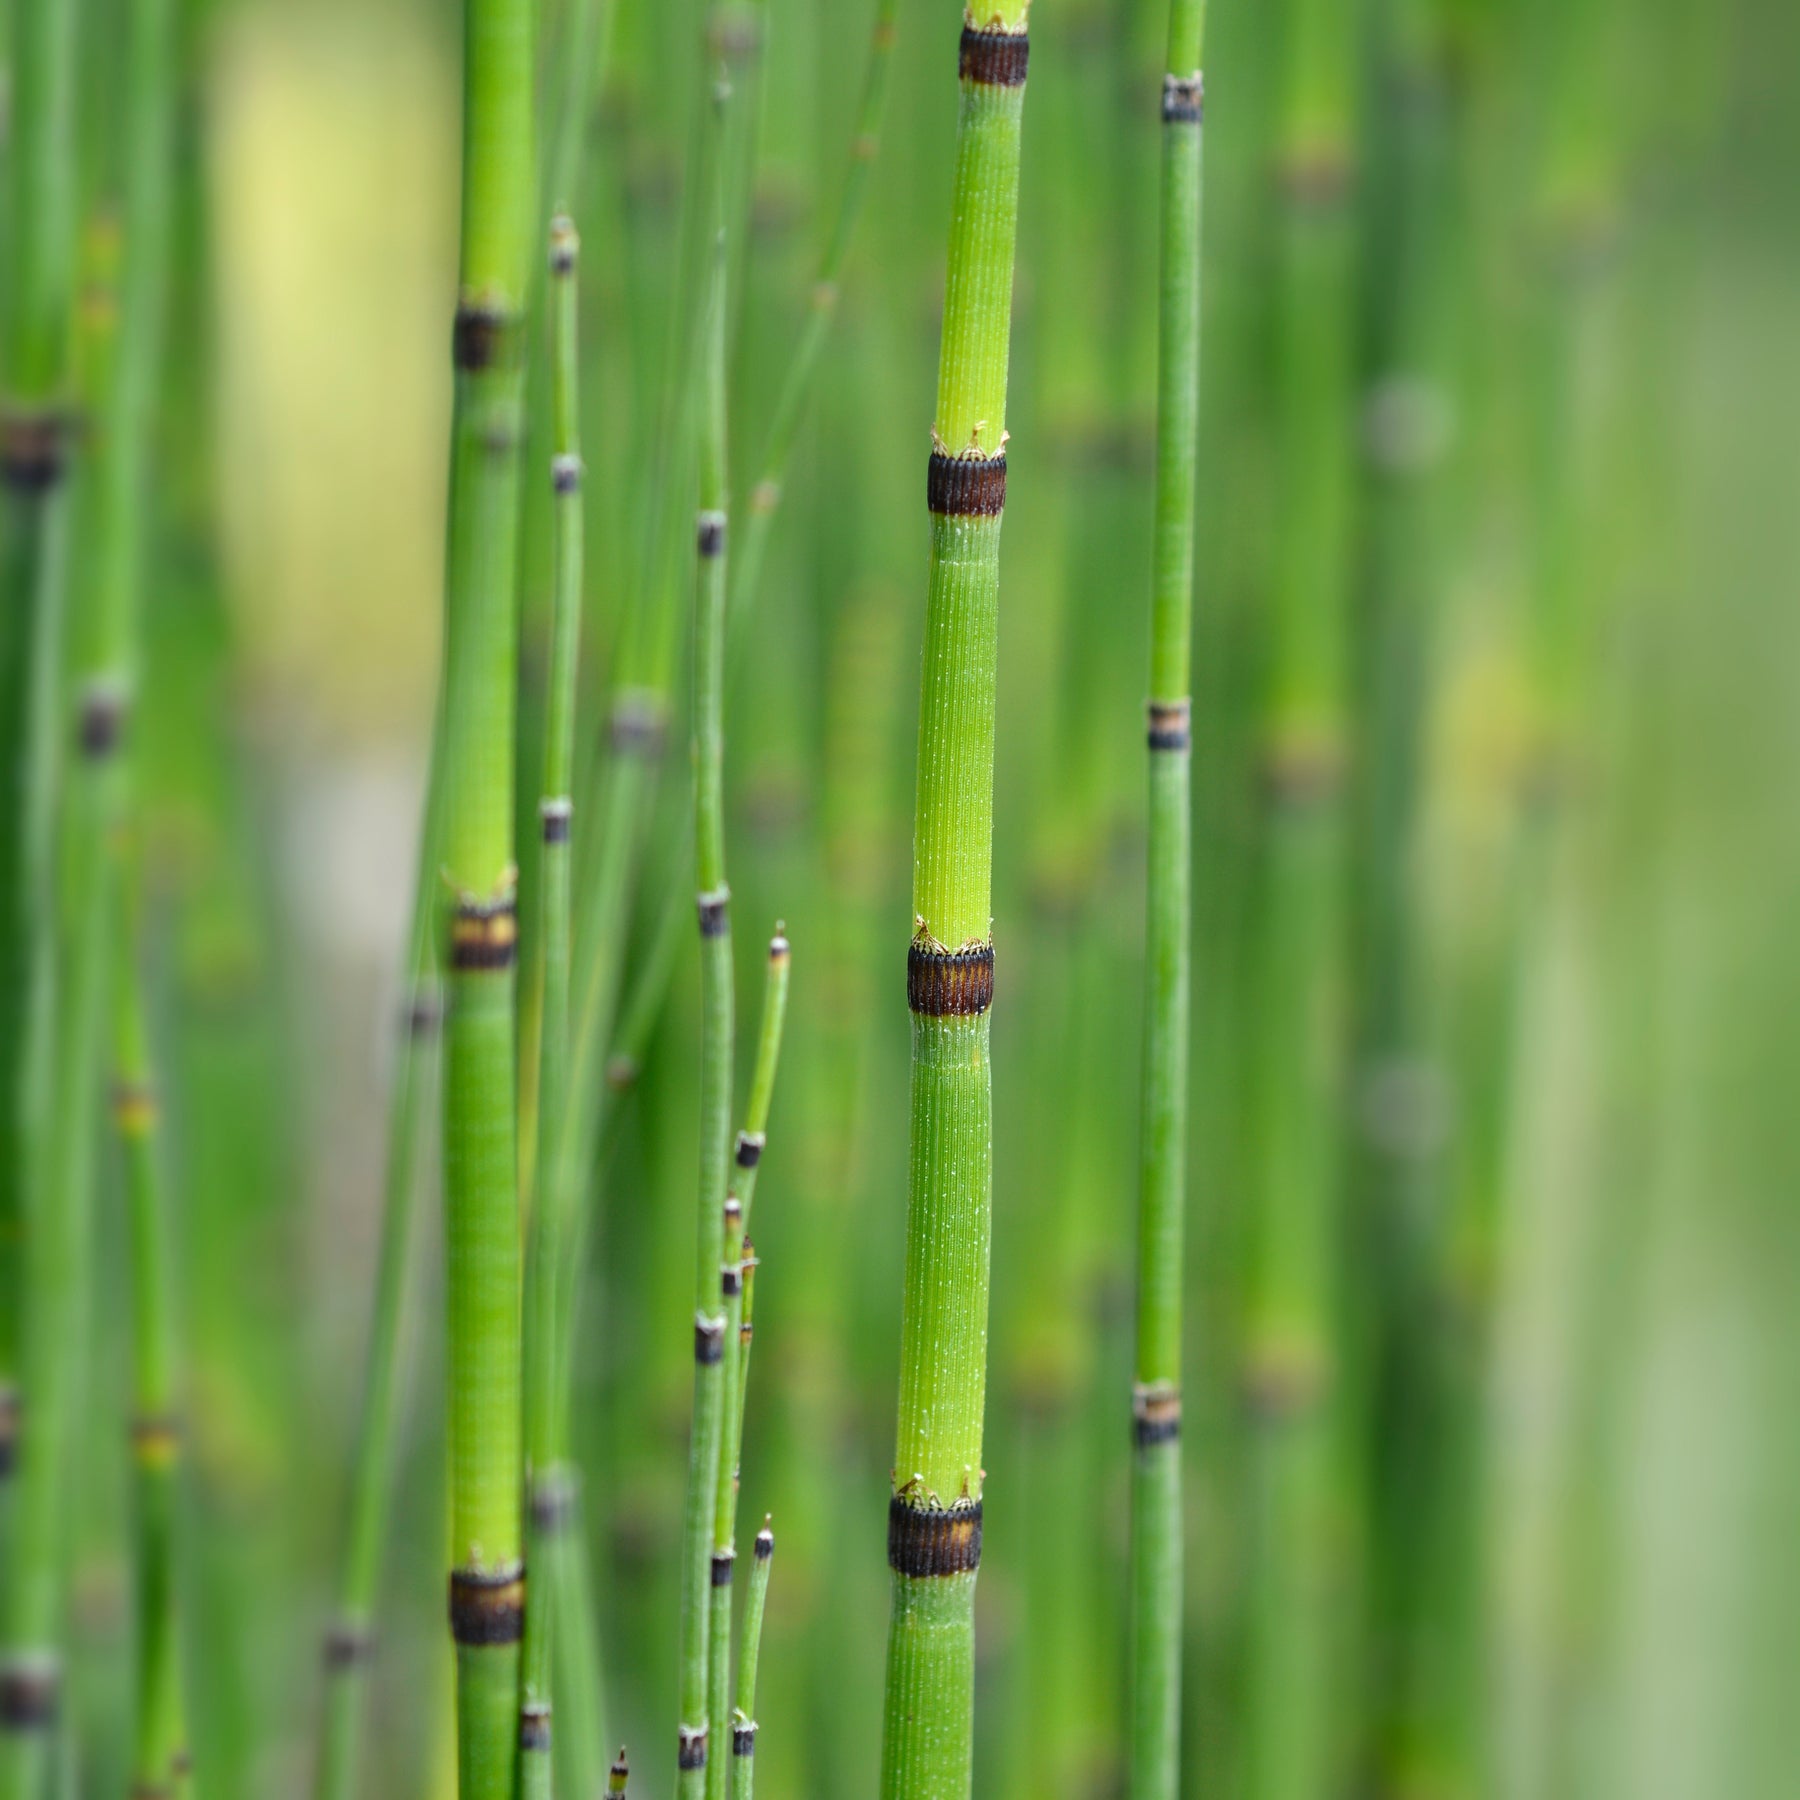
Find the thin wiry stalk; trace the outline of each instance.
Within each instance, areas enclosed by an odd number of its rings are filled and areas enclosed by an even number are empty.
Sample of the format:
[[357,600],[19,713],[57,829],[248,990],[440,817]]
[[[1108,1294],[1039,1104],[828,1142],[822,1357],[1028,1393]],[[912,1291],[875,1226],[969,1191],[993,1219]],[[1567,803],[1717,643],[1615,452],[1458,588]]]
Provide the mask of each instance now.
[[449,994],[444,1073],[451,1543],[450,1616],[456,1646],[459,1790],[463,1800],[511,1800],[516,1780],[518,1659],[523,1613],[519,1204],[514,1098],[515,880],[512,862],[515,740],[516,583],[525,293],[535,187],[532,114],[535,10],[528,0],[466,0],[461,266],[454,339],[455,390],[447,562],[444,880],[447,886]]
[[736,1710],[733,1719],[730,1800],[754,1800],[754,1755],[758,1726],[756,1718],[756,1689],[762,1630],[774,1545],[771,1523],[767,1517],[754,1542],[752,1569],[741,1625]]
[[[702,1007],[694,1402],[683,1538],[677,1791],[682,1800],[699,1800],[706,1791],[714,1502],[725,1413],[725,1322],[720,1309],[720,1271],[723,1264],[733,1059],[733,978],[723,816],[723,670],[727,524],[725,355],[727,242],[723,226],[723,156],[712,162],[713,251],[705,301],[694,659],[695,866],[700,944]],[[730,90],[721,69],[714,90],[714,135],[718,141],[729,114]]]
[[724,1319],[722,1390],[724,1411],[714,1502],[708,1692],[709,1725],[721,1750],[708,1761],[707,1800],[723,1800],[728,1775],[722,1740],[728,1711],[730,1680],[730,1621],[738,1486],[747,1362],[744,1352],[746,1230],[761,1161],[785,1021],[791,960],[789,943],[779,925],[770,945],[762,1022],[744,1126],[736,1141],[732,1187],[725,1204],[725,1246],[719,1282]]
[[1189,689],[1198,431],[1204,0],[1172,0],[1161,114],[1163,124],[1157,471],[1148,741],[1149,767],[1144,1065],[1138,1242],[1138,1315],[1133,1405],[1132,1670],[1130,1789],[1134,1800],[1172,1800],[1178,1784],[1183,1550],[1180,1447],[1183,1253],[1186,1194],[1190,960],[1191,703]]
[[116,985],[114,1124],[124,1152],[131,1252],[134,1353],[132,1451],[136,1485],[133,1792],[146,1796],[173,1795],[181,1789],[189,1761],[175,1550],[181,1454],[167,1210],[157,1163],[157,1115],[140,985],[129,931],[122,942]]
[[[578,240],[572,223],[560,215],[551,225],[550,267],[554,541],[554,583],[542,801],[541,944],[543,968],[538,1119],[540,1162],[547,1167],[562,1139],[571,1098],[568,1087],[572,784],[583,559],[582,474],[578,425]],[[532,1487],[530,1563],[537,1571],[526,1612],[519,1714],[520,1792],[527,1800],[547,1800],[552,1790],[552,1623],[558,1604],[552,1567],[566,1574],[566,1560],[553,1563],[546,1541],[567,1523],[566,1508],[541,1504],[557,1454],[558,1363],[570,1354],[560,1300],[574,1231],[572,1188],[559,1182],[544,1189],[532,1211],[527,1325],[527,1466]],[[568,1604],[585,1604],[583,1596],[571,1595]]]
[[1345,573],[1349,518],[1349,63],[1345,14],[1328,0],[1295,0],[1286,20],[1278,173],[1282,193],[1276,309],[1275,429],[1283,522],[1271,573],[1262,710],[1263,811],[1256,938],[1257,1028],[1251,1045],[1256,1168],[1246,1360],[1255,1437],[1250,1452],[1257,1524],[1249,1569],[1245,1794],[1252,1800],[1299,1800],[1327,1791],[1340,1743],[1338,1631],[1341,1522],[1337,1291],[1342,1023],[1338,1008],[1345,935],[1343,845]]
[[734,563],[729,615],[736,626],[744,618],[758,590],[769,537],[781,501],[785,477],[816,370],[836,312],[842,268],[861,212],[877,150],[885,108],[899,0],[879,0],[847,171],[831,227],[809,295],[808,311],[780,389],[754,486],[750,490],[742,539]]
[[881,1788],[885,1800],[952,1800],[969,1792],[972,1771],[975,1583],[981,1544],[983,1398],[986,1370],[991,1179],[991,1090],[988,1051],[994,968],[991,904],[994,719],[1000,523],[1005,491],[1005,414],[1022,111],[1028,51],[1025,0],[1007,0],[981,28],[964,27],[959,52],[961,99],[933,450],[928,469],[931,551],[918,754],[909,1002],[913,1017],[911,1136],[898,1421],[887,1556],[893,1573]]
[[[61,1585],[28,1533],[57,1518],[61,1459],[56,1372],[39,1367],[44,1356],[60,1361],[49,1278],[60,1221],[43,1219],[41,1122],[55,1016],[52,845],[58,761],[57,703],[67,546],[69,324],[73,278],[75,77],[78,16],[76,0],[32,0],[15,8],[10,42],[6,366],[0,418],[0,785],[0,823],[0,1552],[31,1577],[12,1580],[0,1619],[0,1682],[22,1682],[35,1694],[53,1683]],[[0,1723],[0,1790],[38,1782],[47,1727]],[[20,1426],[21,1391],[39,1415],[43,1446],[34,1478],[29,1425]],[[39,1498],[13,1495],[15,1469],[20,1488],[42,1490]],[[47,1381],[43,1403],[29,1391]]]

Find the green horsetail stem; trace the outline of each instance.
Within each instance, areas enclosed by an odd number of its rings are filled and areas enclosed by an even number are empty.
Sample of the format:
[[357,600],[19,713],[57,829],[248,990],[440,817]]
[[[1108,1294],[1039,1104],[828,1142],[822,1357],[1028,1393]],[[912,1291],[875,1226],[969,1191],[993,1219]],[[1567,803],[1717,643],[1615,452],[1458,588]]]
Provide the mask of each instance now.
[[1341,1568],[1338,1303],[1342,1032],[1339,1003],[1344,953],[1345,600],[1350,496],[1349,288],[1351,139],[1348,17],[1330,0],[1294,0],[1287,13],[1276,172],[1282,197],[1275,309],[1274,423],[1282,519],[1270,580],[1262,718],[1260,896],[1255,933],[1256,1026],[1250,1048],[1256,1166],[1246,1353],[1255,1525],[1250,1553],[1244,1791],[1249,1800],[1307,1800],[1331,1790],[1340,1742],[1336,1645],[1343,1613]]
[[896,31],[897,0],[879,0],[846,177],[808,301],[808,312],[778,394],[756,482],[749,493],[742,541],[735,558],[729,612],[734,624],[742,620],[755,600],[773,522],[781,502],[785,477],[815,373],[837,309],[841,273],[862,208],[879,143]]
[[460,286],[453,339],[455,388],[447,560],[444,880],[448,893],[449,1008],[444,1053],[444,1170],[447,1265],[451,1545],[450,1622],[456,1647],[459,1792],[463,1800],[512,1800],[516,1775],[518,1659],[523,1620],[520,1233],[514,1094],[515,880],[512,864],[515,732],[517,524],[528,249],[533,202],[534,9],[528,0],[466,0]]
[[99,1041],[109,947],[108,875],[103,840],[114,798],[122,695],[91,680],[110,665],[95,641],[98,609],[90,587],[76,665],[75,752],[81,764],[59,793],[69,723],[61,666],[68,551],[77,9],[71,0],[35,0],[14,10],[12,48],[6,405],[0,415],[0,479],[4,485],[4,569],[0,571],[0,749],[11,789],[3,820],[6,866],[0,868],[0,1082],[0,1260],[10,1277],[0,1334],[0,1465],[18,1468],[5,1529],[6,1580],[0,1617],[0,1796],[36,1800],[48,1791],[63,1681],[70,1519],[81,1430],[91,1271],[92,1145],[97,1122]]
[[[134,1618],[134,1793],[173,1796],[185,1790],[190,1759],[181,1658],[176,1548],[181,1448],[168,1209],[157,1155],[157,1118],[135,918],[136,841],[128,826],[130,761],[122,755],[117,815],[108,829],[113,872],[113,1117],[124,1163],[133,1321]],[[171,228],[177,14],[175,0],[134,0],[128,26],[122,269],[117,350],[96,477],[101,657],[114,663],[99,685],[123,697],[122,715],[136,700],[141,660],[142,618],[150,568],[147,470],[163,381],[163,349]]]
[[[29,1449],[21,1443],[21,1388],[32,1385],[31,1315],[46,1305],[30,1260],[39,1171],[43,1075],[50,1053],[54,972],[51,891],[58,676],[66,565],[68,464],[70,449],[69,337],[73,283],[75,79],[78,18],[77,0],[28,0],[14,8],[10,43],[7,207],[4,389],[0,391],[0,1553],[17,1566],[9,1515],[13,1479]],[[0,1681],[17,1657],[25,1660],[17,1679],[35,1691],[44,1685],[42,1639],[56,1621],[36,1616],[47,1596],[20,1594],[0,1614]],[[31,1722],[14,1729],[0,1718],[0,1784],[15,1754],[31,1759],[36,1751],[9,1747],[14,1736],[38,1742],[48,1731]],[[56,1456],[53,1436],[44,1447],[45,1479]]]
[[135,1485],[135,1596],[133,1792],[150,1798],[178,1792],[189,1758],[181,1655],[175,1550],[181,1455],[167,1208],[157,1163],[155,1103],[140,981],[126,936],[116,980],[114,1126],[123,1150],[127,1189],[133,1317],[133,1409],[131,1443]]
[[732,1728],[730,1800],[753,1800],[756,1735],[756,1689],[762,1630],[775,1541],[770,1520],[767,1516],[754,1541],[751,1576],[742,1620],[739,1650],[737,1699]]
[[964,27],[959,45],[960,108],[933,448],[926,481],[931,545],[916,784],[912,938],[906,971],[913,1032],[908,1210],[897,1437],[887,1546],[892,1578],[881,1789],[884,1800],[956,1800],[969,1792],[972,1770],[975,1583],[981,1544],[983,1402],[986,1370],[991,1186],[991,1088],[988,1055],[994,964],[990,906],[999,538],[1007,477],[1005,413],[1023,102],[1028,56],[1025,0],[1005,0],[990,17]]
[[1179,1772],[1183,1564],[1180,1442],[1183,1248],[1186,1198],[1191,916],[1191,731],[1190,670],[1199,393],[1204,0],[1173,0],[1161,104],[1162,152],[1159,376],[1150,679],[1144,1050],[1138,1234],[1138,1302],[1134,1377],[1130,1789],[1133,1800],[1174,1800]]
[[724,1800],[728,1765],[722,1747],[730,1694],[730,1627],[739,1473],[747,1365],[745,1336],[748,1239],[745,1234],[760,1167],[786,1016],[791,960],[789,943],[779,925],[770,944],[762,1019],[744,1127],[737,1136],[724,1218],[724,1247],[719,1294],[724,1317],[722,1386],[724,1411],[714,1501],[709,1638],[708,1725],[719,1752],[710,1757],[706,1773],[707,1800]]
[[[583,563],[582,474],[578,424],[578,239],[571,221],[560,215],[552,222],[549,252],[554,573],[541,818],[541,950],[543,973],[540,1033],[538,1125],[540,1166],[549,1167],[564,1137],[568,1112],[572,788]],[[527,1318],[526,1453],[532,1488],[530,1565],[536,1570],[525,1618],[519,1719],[520,1791],[525,1800],[547,1800],[552,1791],[552,1622],[558,1605],[554,1571],[568,1573],[567,1559],[550,1555],[546,1540],[568,1521],[571,1508],[541,1504],[558,1452],[559,1363],[570,1354],[561,1296],[575,1232],[573,1187],[554,1181],[543,1185],[532,1211]],[[577,1593],[566,1604],[585,1604]]]
[[[701,418],[696,552],[693,749],[695,789],[695,854],[702,1004],[694,1342],[695,1378],[682,1558],[677,1792],[681,1800],[700,1800],[706,1791],[709,1750],[710,1643],[716,1563],[712,1554],[718,1468],[725,1418],[726,1325],[721,1306],[720,1272],[724,1263],[733,1071],[734,995],[723,813],[723,703],[727,513],[726,369],[725,365],[727,240],[724,228],[724,156],[714,152],[710,169],[713,240],[701,340]],[[712,134],[721,144],[729,115],[730,89],[721,69],[714,84]]]

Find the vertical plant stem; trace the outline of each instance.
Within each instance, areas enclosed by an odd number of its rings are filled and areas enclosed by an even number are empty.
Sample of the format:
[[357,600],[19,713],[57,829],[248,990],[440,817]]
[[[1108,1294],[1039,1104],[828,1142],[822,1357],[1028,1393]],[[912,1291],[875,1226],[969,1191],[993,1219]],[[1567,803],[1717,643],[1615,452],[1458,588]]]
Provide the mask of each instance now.
[[189,1753],[181,1666],[175,1544],[181,1453],[167,1210],[157,1164],[155,1099],[139,980],[126,933],[116,981],[114,1122],[125,1156],[134,1328],[132,1450],[135,1479],[135,1632],[133,1792],[145,1796],[174,1795],[180,1788]]
[[757,593],[771,529],[781,502],[785,477],[818,363],[836,313],[841,272],[861,212],[879,143],[896,31],[897,0],[879,0],[847,170],[835,214],[808,299],[808,311],[780,389],[755,483],[749,492],[744,528],[734,563],[729,612],[734,625],[744,618]]
[[[539,1104],[540,1166],[549,1167],[564,1135],[571,1097],[568,1084],[572,786],[583,559],[581,471],[578,425],[578,240],[571,221],[561,215],[552,223],[549,255],[554,518],[554,577],[541,813],[542,989]],[[528,1800],[549,1800],[552,1770],[552,1621],[558,1604],[552,1570],[568,1567],[550,1553],[547,1539],[571,1522],[572,1507],[549,1503],[555,1490],[546,1484],[557,1464],[558,1363],[570,1354],[561,1299],[574,1230],[572,1188],[561,1182],[545,1184],[532,1211],[527,1322],[527,1461],[532,1491],[530,1564],[536,1569],[525,1620],[519,1721],[520,1793]],[[586,1604],[583,1596],[568,1596],[568,1604]]]
[[745,1122],[736,1139],[731,1191],[725,1203],[724,1248],[720,1287],[724,1323],[722,1387],[724,1412],[714,1503],[708,1692],[709,1726],[716,1728],[719,1752],[710,1759],[707,1771],[707,1800],[723,1800],[728,1780],[722,1738],[729,1708],[731,1595],[735,1555],[735,1528],[747,1364],[743,1327],[746,1314],[745,1274],[746,1230],[758,1176],[785,1021],[791,959],[789,944],[779,925],[770,945],[763,1012]]
[[1350,138],[1347,20],[1328,0],[1295,0],[1286,15],[1276,175],[1281,197],[1276,295],[1274,424],[1283,528],[1271,572],[1262,716],[1261,894],[1256,929],[1257,1026],[1252,1047],[1256,1171],[1246,1354],[1255,1521],[1249,1576],[1245,1794],[1252,1800],[1310,1800],[1333,1789],[1340,1739],[1338,1634],[1348,1600],[1335,1547],[1343,1542],[1338,1350],[1343,950],[1344,609],[1350,462],[1348,291]]
[[1163,92],[1158,424],[1148,745],[1149,767],[1144,1055],[1138,1235],[1138,1300],[1133,1418],[1133,1471],[1130,1791],[1134,1800],[1174,1800],[1179,1772],[1183,1566],[1180,1440],[1184,1216],[1186,1199],[1190,960],[1191,703],[1189,690],[1198,433],[1204,0],[1172,0]]
[[534,11],[528,0],[466,0],[462,225],[447,571],[444,879],[448,889],[449,1010],[445,1044],[444,1100],[451,1519],[450,1621],[456,1647],[459,1791],[463,1800],[511,1800],[516,1776],[518,1658],[522,1621],[520,1238],[514,1094],[515,880],[512,866],[518,494],[526,275],[535,187],[532,138]]
[[756,1717],[756,1691],[762,1629],[775,1542],[768,1518],[754,1540],[752,1570],[741,1625],[736,1709],[733,1721],[730,1800],[753,1800],[755,1747],[758,1728]]
[[[13,10],[8,91],[5,386],[0,395],[0,1212],[0,1548],[12,1568],[32,1567],[0,1602],[0,1681],[22,1681],[34,1695],[56,1676],[41,1660],[52,1654],[59,1606],[56,1577],[26,1533],[54,1514],[59,1446],[54,1372],[37,1477],[20,1411],[38,1377],[35,1360],[57,1352],[41,1270],[54,1258],[42,1232],[41,1177],[43,1083],[51,1052],[54,977],[51,833],[57,773],[56,703],[65,576],[73,214],[75,77],[78,18],[76,0],[27,0]],[[34,1769],[48,1726],[30,1720],[16,1727],[0,1722],[0,1792],[13,1782],[12,1766]],[[18,1486],[51,1484],[44,1500],[12,1496]]]
[[953,1800],[968,1793],[972,1774],[974,1590],[981,1546],[981,1437],[986,1366],[991,1175],[990,1007],[995,973],[990,912],[999,530],[1007,479],[1005,414],[1022,111],[1028,54],[1024,0],[1008,0],[981,29],[965,26],[959,48],[960,110],[933,451],[928,468],[931,549],[919,737],[908,998],[913,1017],[911,1137],[899,1404],[888,1544],[892,1583],[881,1788],[884,1800]]
[[[683,1540],[677,1790],[680,1800],[701,1800],[707,1782],[714,1523],[719,1460],[725,1419],[725,1320],[720,1309],[732,1094],[733,978],[723,820],[723,669],[726,579],[726,470],[724,157],[714,154],[708,215],[713,236],[703,328],[694,663],[695,860],[702,996],[694,1402]],[[729,116],[730,89],[721,69],[714,87],[712,132],[719,143]]]

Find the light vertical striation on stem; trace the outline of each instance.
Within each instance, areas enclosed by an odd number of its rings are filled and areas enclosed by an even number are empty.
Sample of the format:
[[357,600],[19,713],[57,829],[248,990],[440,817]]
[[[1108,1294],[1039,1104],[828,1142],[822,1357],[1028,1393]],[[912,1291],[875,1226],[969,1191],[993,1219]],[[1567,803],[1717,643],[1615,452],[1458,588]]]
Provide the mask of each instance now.
[[448,1321],[451,1554],[449,1613],[456,1648],[459,1792],[463,1800],[511,1800],[516,1778],[518,1660],[523,1617],[520,1233],[514,1080],[516,921],[512,858],[517,634],[516,583],[525,293],[535,185],[533,149],[535,10],[528,0],[465,0],[461,262],[453,345],[455,376],[447,555],[444,885],[447,895],[448,1014],[444,1054],[444,1164]]
[[915,800],[913,931],[906,968],[913,1027],[909,1176],[899,1401],[888,1540],[892,1585],[881,1788],[885,1800],[953,1800],[969,1792],[973,1738],[974,1592],[982,1532],[982,1418],[986,1368],[992,1136],[988,1014],[995,979],[990,907],[999,535],[1007,472],[1005,414],[1023,100],[1029,54],[1024,0],[1008,0],[987,17],[965,22],[958,51],[960,106],[933,447],[926,476],[931,542]]

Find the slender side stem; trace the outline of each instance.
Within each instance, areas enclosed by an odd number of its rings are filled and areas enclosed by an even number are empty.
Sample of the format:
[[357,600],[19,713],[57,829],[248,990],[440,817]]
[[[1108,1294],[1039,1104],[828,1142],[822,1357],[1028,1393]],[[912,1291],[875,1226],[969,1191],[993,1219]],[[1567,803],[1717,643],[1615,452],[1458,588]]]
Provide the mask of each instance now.
[[730,606],[731,621],[740,623],[755,600],[773,522],[781,502],[785,477],[816,370],[837,309],[841,272],[861,212],[879,143],[896,31],[897,0],[879,0],[847,171],[832,224],[809,296],[808,311],[780,389],[755,484],[749,492],[743,536],[734,564]]
[[[725,284],[727,245],[723,225],[723,158],[715,156],[710,217],[715,221],[704,328],[694,665],[695,864],[701,965],[702,1007],[694,1402],[683,1541],[677,1791],[681,1800],[701,1800],[707,1783],[713,1527],[719,1459],[725,1419],[725,1320],[720,1308],[720,1271],[723,1266],[733,1058],[733,978],[723,820],[723,674],[726,535]],[[713,131],[723,132],[731,90],[721,74],[715,86]]]
[[893,1574],[881,1789],[884,1800],[956,1800],[970,1789],[973,1729],[974,1592],[981,1542],[983,1404],[986,1368],[991,1181],[991,1086],[987,1053],[995,961],[991,930],[991,861],[999,539],[1006,477],[1005,411],[1022,114],[1028,54],[1024,0],[1006,0],[983,29],[964,27],[958,53],[961,96],[933,455],[928,468],[931,551],[920,720],[908,996],[913,1018],[911,1133],[899,1406],[887,1553]]
[[[736,1141],[731,1191],[725,1203],[725,1245],[720,1284],[724,1322],[723,1395],[724,1415],[714,1501],[712,1572],[712,1612],[709,1647],[709,1725],[717,1727],[721,1742],[728,1711],[730,1687],[730,1618],[740,1458],[747,1373],[744,1336],[746,1228],[760,1166],[785,1020],[791,959],[789,944],[779,925],[770,945],[762,1020],[745,1124]],[[707,1800],[724,1800],[728,1767],[721,1749],[707,1768]]]
[[1157,463],[1148,745],[1149,763],[1144,1059],[1138,1234],[1138,1307],[1133,1423],[1131,1794],[1134,1800],[1173,1800],[1178,1784],[1183,1546],[1180,1450],[1183,1250],[1186,1195],[1190,966],[1191,704],[1189,694],[1198,432],[1204,0],[1172,0],[1161,113],[1163,128]]
[[325,1698],[314,1786],[315,1800],[348,1800],[354,1790],[370,1668],[375,1651],[375,1613],[394,1482],[419,1183],[418,1160],[437,1063],[443,1004],[434,945],[443,821],[445,700],[440,686],[414,879],[413,904],[406,949],[406,991],[387,1102],[387,1144],[375,1291],[336,1610],[324,1644]]
[[189,1753],[180,1652],[175,1543],[181,1452],[167,1211],[157,1165],[155,1100],[140,984],[126,932],[116,980],[114,1124],[124,1150],[131,1254],[134,1339],[132,1450],[136,1489],[135,1736],[133,1750],[133,1792],[146,1797],[176,1793]]
[[1250,1559],[1244,1792],[1248,1800],[1304,1800],[1328,1789],[1340,1740],[1338,1639],[1348,1603],[1337,1546],[1345,1539],[1338,1339],[1342,1049],[1341,984],[1346,935],[1343,844],[1345,602],[1350,500],[1349,294],[1350,68],[1347,15],[1329,0],[1295,0],[1288,15],[1277,174],[1282,194],[1276,304],[1275,424],[1283,530],[1272,566],[1262,726],[1261,893],[1255,937],[1256,1029],[1251,1046],[1257,1160],[1246,1361],[1254,1434],[1251,1456],[1257,1528]]
[[770,1520],[766,1519],[754,1542],[751,1577],[741,1625],[736,1709],[733,1722],[730,1800],[753,1800],[755,1747],[758,1728],[756,1717],[756,1689],[762,1630],[774,1545]]
[[[50,1065],[55,1006],[51,843],[57,775],[57,681],[66,574],[69,332],[73,275],[75,78],[78,25],[77,0],[28,0],[14,8],[10,47],[6,277],[6,388],[0,399],[0,1556],[34,1575],[10,1582],[0,1615],[0,1680],[54,1691],[56,1671],[43,1663],[57,1637],[60,1585],[26,1533],[34,1520],[55,1517],[60,1452],[53,1373],[37,1484],[48,1487],[49,1506],[20,1497],[14,1522],[12,1488],[32,1486],[30,1424],[21,1425],[21,1397],[39,1382],[34,1357],[56,1353],[52,1326],[32,1323],[56,1298],[43,1289],[40,1265],[53,1257],[39,1230],[44,1072]],[[36,1784],[48,1727],[30,1720],[18,1726],[0,1722],[0,1792]]]
[[523,309],[535,188],[532,113],[535,10],[528,0],[466,0],[462,244],[453,358],[456,371],[447,571],[444,879],[448,890],[449,1011],[445,1047],[444,1101],[451,1521],[450,1619],[457,1652],[458,1765],[461,1800],[511,1800],[516,1778],[518,1660],[523,1618],[520,1240],[514,1073],[516,923],[513,833],[518,475],[522,429]]
[[[554,540],[554,574],[542,800],[541,935],[543,969],[538,1116],[540,1166],[549,1167],[565,1133],[570,1101],[568,1082],[572,786],[583,558],[581,468],[578,426],[578,240],[572,223],[560,214],[551,226],[550,268]],[[527,1328],[526,1451],[532,1493],[530,1563],[537,1571],[525,1617],[519,1723],[520,1793],[527,1800],[547,1800],[552,1790],[552,1622],[557,1605],[552,1568],[567,1570],[566,1559],[552,1559],[546,1540],[569,1521],[572,1507],[546,1504],[545,1479],[556,1465],[558,1363],[569,1354],[561,1299],[574,1230],[572,1187],[558,1181],[544,1186],[532,1211]]]

